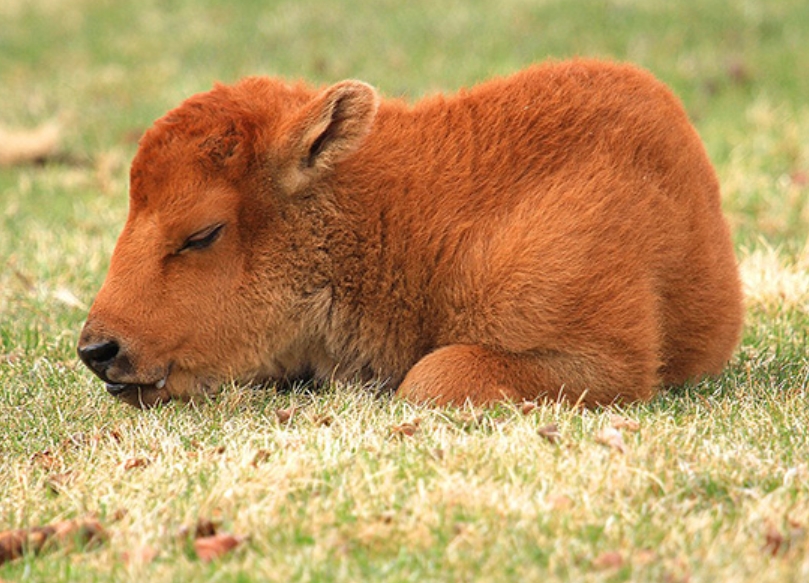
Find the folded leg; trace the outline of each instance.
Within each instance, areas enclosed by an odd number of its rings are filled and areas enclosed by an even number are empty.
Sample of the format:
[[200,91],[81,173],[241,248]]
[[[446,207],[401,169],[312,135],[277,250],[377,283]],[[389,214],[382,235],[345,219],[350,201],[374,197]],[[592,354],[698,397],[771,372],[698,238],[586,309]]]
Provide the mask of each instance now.
[[416,402],[423,402],[438,405],[485,405],[500,401],[511,401],[543,399],[573,403],[580,402],[589,406],[606,405],[622,401],[648,400],[653,395],[657,380],[658,360],[654,354],[634,355],[628,358],[605,354],[566,354],[536,351],[513,354],[477,345],[457,344],[443,347],[425,356],[409,371],[396,393],[397,397]]

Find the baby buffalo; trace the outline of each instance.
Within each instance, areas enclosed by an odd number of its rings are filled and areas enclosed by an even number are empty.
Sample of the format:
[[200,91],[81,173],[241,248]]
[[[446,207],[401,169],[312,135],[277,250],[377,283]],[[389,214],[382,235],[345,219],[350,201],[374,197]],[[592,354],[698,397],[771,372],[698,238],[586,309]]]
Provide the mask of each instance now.
[[352,79],[319,89],[269,78],[248,78],[192,97],[156,122],[143,136],[131,167],[129,215],[79,341],[78,355],[116,397],[137,407],[213,394],[223,382],[260,383],[304,378],[385,383],[400,398],[437,405],[544,399],[594,406],[650,399],[657,388],[720,372],[739,340],[744,313],[737,264],[721,208],[718,181],[699,138],[677,98],[652,76],[629,65],[580,60],[536,66],[453,95],[429,97],[413,105],[380,97],[373,87]]

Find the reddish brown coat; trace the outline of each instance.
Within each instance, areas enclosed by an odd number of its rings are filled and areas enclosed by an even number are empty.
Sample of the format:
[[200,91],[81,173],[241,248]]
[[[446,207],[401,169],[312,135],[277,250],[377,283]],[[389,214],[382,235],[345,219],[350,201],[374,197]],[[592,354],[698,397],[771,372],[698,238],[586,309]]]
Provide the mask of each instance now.
[[698,137],[676,97],[652,76],[631,66],[591,61],[540,65],[450,97],[434,96],[413,105],[378,98],[372,87],[350,80],[319,91],[266,78],[251,78],[192,97],[157,123],[144,135],[131,172],[130,213],[112,259],[109,275],[93,306],[80,341],[80,355],[126,402],[151,404],[173,397],[190,398],[231,379],[246,382],[292,378],[309,373],[320,379],[384,380],[403,397],[419,401],[484,404],[501,399],[561,398],[590,405],[651,398],[656,387],[720,372],[738,343],[743,315],[739,277],[715,175]]

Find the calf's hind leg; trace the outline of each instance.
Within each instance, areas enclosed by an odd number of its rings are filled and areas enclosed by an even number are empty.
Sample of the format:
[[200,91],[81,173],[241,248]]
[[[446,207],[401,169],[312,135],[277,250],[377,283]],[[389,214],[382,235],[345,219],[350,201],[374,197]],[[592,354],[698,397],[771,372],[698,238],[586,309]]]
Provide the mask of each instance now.
[[476,345],[456,345],[444,346],[422,358],[408,373],[396,392],[397,397],[416,402],[430,403],[438,406],[471,404],[479,407],[501,401],[547,399],[552,401],[561,400],[571,403],[581,402],[587,406],[606,405],[622,401],[646,400],[650,398],[658,381],[657,375],[658,361],[653,354],[630,359],[610,357],[602,353],[597,356],[536,351],[514,354]]

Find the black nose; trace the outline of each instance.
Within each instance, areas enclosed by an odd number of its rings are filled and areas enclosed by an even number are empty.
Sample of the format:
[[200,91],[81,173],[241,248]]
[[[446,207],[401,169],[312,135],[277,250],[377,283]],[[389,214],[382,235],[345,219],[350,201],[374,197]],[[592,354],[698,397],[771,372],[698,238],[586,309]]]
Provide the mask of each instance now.
[[95,373],[103,380],[107,380],[107,372],[114,363],[120,351],[120,345],[114,340],[107,340],[79,347],[78,354],[81,360]]

